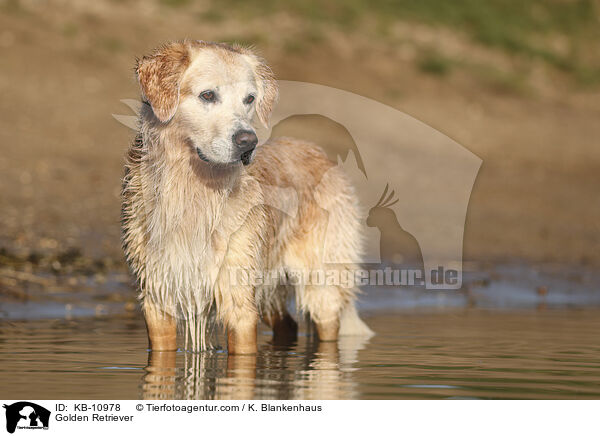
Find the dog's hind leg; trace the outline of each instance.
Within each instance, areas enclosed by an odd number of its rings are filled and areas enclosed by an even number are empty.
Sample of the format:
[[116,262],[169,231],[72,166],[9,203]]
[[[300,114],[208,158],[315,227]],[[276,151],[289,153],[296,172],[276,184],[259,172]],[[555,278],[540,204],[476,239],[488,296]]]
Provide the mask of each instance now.
[[353,214],[345,215],[342,205],[331,212],[315,207],[305,214],[305,219],[311,218],[311,230],[306,232],[303,239],[298,238],[286,254],[286,265],[290,270],[303,272],[301,279],[305,281],[296,287],[297,307],[304,313],[308,313],[315,325],[320,341],[336,341],[341,330],[341,318],[348,306],[354,304],[357,290],[354,286],[354,272],[360,261],[360,240],[359,226]]
[[302,311],[309,314],[311,319],[315,324],[319,341],[334,341],[338,339],[340,327],[340,317],[343,307],[348,303],[348,296],[341,287],[335,286],[306,285],[297,291],[298,293],[297,298]]
[[257,302],[263,322],[273,330],[273,339],[272,343],[275,345],[289,345],[297,340],[298,324],[292,317],[287,310],[286,303],[288,292],[287,285],[280,284],[273,287],[265,287],[257,289]]
[[286,345],[292,343],[297,340],[298,327],[297,323],[287,311],[286,309],[282,311],[274,311],[264,314],[263,315],[263,320],[273,331],[273,345]]
[[143,302],[143,311],[147,328],[150,349],[154,351],[172,351],[177,349],[176,340],[176,322],[175,318],[160,309],[153,303],[145,299]]

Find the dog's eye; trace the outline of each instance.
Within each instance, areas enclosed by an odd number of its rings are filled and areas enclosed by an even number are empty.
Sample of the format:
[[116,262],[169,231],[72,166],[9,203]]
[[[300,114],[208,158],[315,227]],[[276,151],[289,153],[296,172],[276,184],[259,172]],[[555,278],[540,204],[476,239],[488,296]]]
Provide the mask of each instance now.
[[255,96],[253,95],[249,95],[245,98],[244,103],[246,104],[250,104],[254,102],[255,98]]
[[211,102],[211,103],[216,101],[216,94],[212,91],[205,91],[200,94],[200,98],[203,100],[207,102]]

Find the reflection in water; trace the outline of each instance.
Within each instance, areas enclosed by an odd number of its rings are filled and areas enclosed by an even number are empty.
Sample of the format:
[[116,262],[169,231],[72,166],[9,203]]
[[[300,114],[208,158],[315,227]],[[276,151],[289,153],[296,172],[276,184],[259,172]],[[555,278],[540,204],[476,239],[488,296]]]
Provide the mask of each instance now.
[[[230,355],[215,351],[199,353],[177,352],[149,352],[141,387],[143,399],[331,399],[343,399],[354,398],[347,393],[354,391],[350,374],[357,359],[357,351],[362,349],[368,340],[360,338],[345,338],[337,342],[320,342],[310,336],[304,340],[301,354],[296,344],[288,346],[262,345],[257,355]],[[182,355],[183,364],[178,366],[178,359]]]
[[266,329],[259,332],[259,353],[255,356],[229,356],[220,350],[198,354],[178,352],[149,354],[146,348],[146,333],[143,321],[139,315],[51,321],[0,321],[0,391],[3,398],[73,399],[317,399],[530,398],[540,399],[575,398],[600,398],[600,309],[499,311],[471,308],[467,309],[428,311],[408,310],[374,314],[366,319],[377,335],[363,343],[346,338],[336,343],[317,343],[309,336],[301,335],[296,343],[284,348],[271,343],[273,337]]

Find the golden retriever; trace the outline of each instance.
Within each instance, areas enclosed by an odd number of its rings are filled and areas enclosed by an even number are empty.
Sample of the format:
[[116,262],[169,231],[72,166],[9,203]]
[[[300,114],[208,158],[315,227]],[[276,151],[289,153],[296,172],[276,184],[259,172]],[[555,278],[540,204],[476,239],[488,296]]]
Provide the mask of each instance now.
[[[310,281],[285,282],[292,272],[333,271],[350,271],[361,262],[362,245],[359,206],[353,188],[341,170],[314,144],[288,138],[272,140],[260,146],[252,122],[255,116],[266,126],[278,94],[277,83],[269,67],[249,49],[218,43],[186,40],[167,44],[139,60],[136,69],[144,103],[139,120],[139,133],[128,151],[122,195],[122,215],[123,245],[129,265],[137,279],[151,350],[177,350],[176,335],[177,319],[183,320],[186,349],[196,351],[206,348],[206,336],[215,320],[227,329],[228,352],[235,354],[255,353],[257,349],[257,324],[260,318],[274,330],[274,341],[293,340],[297,334],[297,325],[285,308],[288,291],[295,292],[297,309],[311,318],[321,341],[336,341],[339,334],[370,334],[368,327],[359,319],[355,307],[356,288]],[[282,281],[262,282],[236,280],[238,271],[246,271],[248,277],[261,277],[268,271],[278,272]],[[286,206],[291,206],[295,213],[284,213]]]

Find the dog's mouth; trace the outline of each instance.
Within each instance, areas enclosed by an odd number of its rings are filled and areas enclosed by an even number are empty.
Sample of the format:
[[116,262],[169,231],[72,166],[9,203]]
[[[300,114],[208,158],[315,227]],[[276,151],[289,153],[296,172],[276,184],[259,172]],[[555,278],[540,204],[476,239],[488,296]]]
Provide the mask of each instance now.
[[250,164],[252,159],[252,155],[254,151],[254,149],[252,149],[245,152],[240,155],[240,159],[243,165],[246,166]]
[[205,162],[209,163],[213,164],[212,163],[202,152],[199,148],[196,148],[196,151],[200,159],[204,161]]
[[250,164],[252,160],[252,156],[254,151],[254,149],[249,150],[241,154],[238,161],[234,161],[227,163],[223,163],[215,162],[211,160],[198,148],[196,148],[196,152],[200,159],[205,162],[211,165],[216,166],[222,166],[233,165],[241,161],[244,166],[246,166]]

